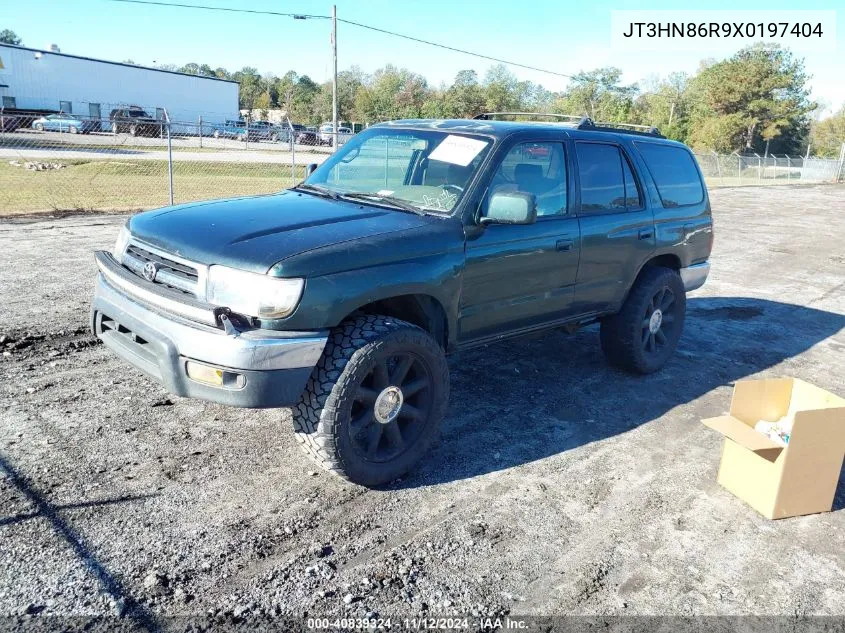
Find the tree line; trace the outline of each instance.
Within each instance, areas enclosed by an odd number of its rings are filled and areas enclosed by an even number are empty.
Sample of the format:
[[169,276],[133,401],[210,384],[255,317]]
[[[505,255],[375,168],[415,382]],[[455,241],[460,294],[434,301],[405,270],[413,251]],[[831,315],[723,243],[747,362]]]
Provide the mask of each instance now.
[[[588,116],[595,121],[656,126],[666,136],[683,142],[700,151],[803,155],[809,148],[812,155],[837,156],[845,139],[845,104],[834,114],[820,119],[820,106],[809,98],[808,76],[803,60],[778,45],[760,44],[744,48],[725,61],[703,60],[694,74],[678,73],[625,85],[620,68],[608,67],[577,73],[563,91],[553,92],[536,83],[519,80],[504,64],[493,65],[481,78],[474,70],[459,70],[451,84],[431,85],[422,74],[388,64],[369,75],[356,66],[338,73],[338,108],[341,121],[366,123],[405,118],[467,118],[486,111],[524,111]],[[204,64],[191,63],[181,66],[162,64],[157,68],[238,81],[240,109],[265,111],[277,108],[286,110],[293,121],[315,125],[332,118],[332,82],[319,83],[292,70],[280,77],[248,66],[234,72]],[[20,39],[10,30],[0,32],[0,41],[21,45]]]
[[[814,117],[820,107],[809,98],[808,78],[803,59],[776,45],[760,44],[745,48],[723,61],[704,60],[695,74],[678,73],[625,85],[619,68],[609,67],[577,73],[563,91],[553,93],[541,85],[518,79],[505,65],[494,65],[480,78],[474,70],[459,70],[451,84],[431,85],[422,74],[388,64],[369,75],[356,66],[338,73],[338,103],[340,120],[366,123],[405,118],[467,118],[486,111],[526,111],[587,116],[596,121],[616,123],[624,122],[658,127],[665,136],[681,141],[700,151],[783,154],[804,154],[809,146],[813,155],[837,156],[845,137],[845,104],[837,113],[820,120]],[[167,69],[234,80],[239,83],[240,108],[247,110],[285,109],[295,122],[317,124],[331,119],[332,93],[331,82],[319,83],[292,70],[280,77],[247,67],[233,73],[206,65],[190,64]]]

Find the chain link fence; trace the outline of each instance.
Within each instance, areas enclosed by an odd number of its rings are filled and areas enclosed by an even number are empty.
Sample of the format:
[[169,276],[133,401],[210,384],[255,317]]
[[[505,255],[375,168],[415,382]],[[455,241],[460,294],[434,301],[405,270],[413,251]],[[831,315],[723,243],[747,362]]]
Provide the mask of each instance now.
[[778,184],[839,182],[845,178],[845,172],[842,160],[782,155],[778,156],[773,155],[765,156],[733,153],[729,155],[699,152],[695,154],[704,176],[710,186],[770,185]]
[[[323,162],[332,149],[317,133],[302,126],[261,124],[254,121],[205,116],[193,121],[171,121],[164,110],[158,109],[161,116],[118,116],[99,119],[72,115],[0,110],[0,215],[49,211],[88,210],[138,210],[170,204],[276,192],[304,179],[307,164]],[[146,113],[157,109],[138,108]]]
[[[198,115],[196,121],[170,120],[163,108],[116,107],[94,116],[0,110],[0,215],[50,211],[87,210],[137,210],[179,203],[276,192],[304,179],[307,164],[322,162],[331,153],[330,136],[289,122],[283,124],[227,118],[213,113]],[[695,154],[709,186],[724,186],[835,182],[845,179],[843,160],[779,156]]]

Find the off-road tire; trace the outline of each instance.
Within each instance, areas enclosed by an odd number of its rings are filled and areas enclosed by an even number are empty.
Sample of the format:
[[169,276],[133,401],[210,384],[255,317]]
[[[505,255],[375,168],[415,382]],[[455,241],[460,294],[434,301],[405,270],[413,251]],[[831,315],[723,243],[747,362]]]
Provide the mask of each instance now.
[[[650,266],[643,269],[630,292],[621,310],[616,314],[603,318],[601,322],[600,334],[601,348],[609,363],[633,373],[647,374],[652,373],[662,368],[673,354],[682,333],[684,320],[686,301],[684,285],[677,271],[669,268],[654,266]],[[649,353],[642,344],[645,322],[651,301],[664,289],[674,296],[672,328],[664,331],[666,341],[662,348]]]
[[[436,438],[449,399],[449,373],[444,351],[429,334],[413,324],[390,317],[375,315],[357,315],[343,322],[330,333],[326,347],[308,382],[299,402],[292,411],[295,436],[307,454],[326,470],[352,482],[366,486],[376,486],[395,480],[410,470],[426,452]],[[420,359],[428,373],[430,386],[425,400],[429,407],[428,417],[417,438],[400,454],[390,461],[376,464],[365,460],[355,450],[350,436],[351,412],[359,384],[378,361],[404,351]]]

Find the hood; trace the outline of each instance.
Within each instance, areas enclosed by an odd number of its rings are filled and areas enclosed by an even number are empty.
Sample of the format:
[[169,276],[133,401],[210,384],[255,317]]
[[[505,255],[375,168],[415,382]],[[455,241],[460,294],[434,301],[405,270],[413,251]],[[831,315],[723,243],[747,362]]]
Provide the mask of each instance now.
[[366,206],[351,202],[331,200],[293,191],[285,191],[278,194],[186,204],[140,213],[130,219],[130,231],[134,237],[163,250],[203,264],[220,264],[264,274],[277,262],[310,250],[354,240],[364,240],[378,235],[420,227],[439,220],[400,211]]

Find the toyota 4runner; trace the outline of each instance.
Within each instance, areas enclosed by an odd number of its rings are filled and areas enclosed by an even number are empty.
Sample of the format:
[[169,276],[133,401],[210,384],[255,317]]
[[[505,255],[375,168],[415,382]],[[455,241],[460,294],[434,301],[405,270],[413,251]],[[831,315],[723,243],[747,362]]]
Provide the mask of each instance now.
[[306,451],[325,468],[362,485],[379,485],[401,476],[422,457],[435,437],[449,401],[448,353],[539,330],[599,323],[601,347],[610,363],[633,372],[648,373],[660,369],[671,356],[682,333],[687,292],[702,286],[707,276],[713,236],[708,193],[693,155],[685,145],[664,139],[656,130],[615,128],[567,116],[555,122],[506,121],[490,113],[471,120],[406,120],[375,125],[356,135],[298,185],[277,194],[185,204],[136,214],[123,227],[112,252],[96,252],[98,273],[91,315],[93,331],[110,349],[176,394],[241,407],[291,407],[295,434]]

